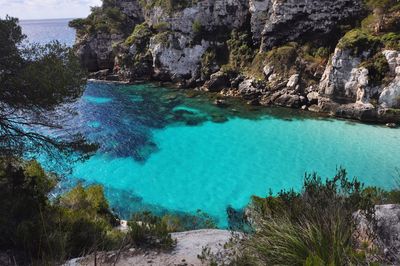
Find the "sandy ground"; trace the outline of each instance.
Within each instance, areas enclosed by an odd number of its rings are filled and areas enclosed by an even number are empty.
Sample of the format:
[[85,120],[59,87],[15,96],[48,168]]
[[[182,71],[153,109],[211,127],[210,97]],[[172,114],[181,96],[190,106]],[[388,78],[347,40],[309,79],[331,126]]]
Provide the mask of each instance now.
[[[132,250],[122,252],[117,260],[117,252],[110,252],[98,254],[97,265],[111,265],[126,266],[135,265],[139,266],[144,265],[148,266],[153,265],[167,266],[172,265],[187,266],[191,265],[195,266],[202,265],[201,261],[197,257],[202,251],[203,247],[209,247],[213,253],[223,250],[224,244],[228,242],[231,237],[231,233],[225,230],[209,229],[202,230],[198,230],[175,233],[172,234],[172,237],[177,240],[177,245],[172,251],[168,252],[147,251],[147,252],[131,249]],[[87,257],[71,260],[64,266],[79,266],[94,265],[94,256],[92,255]]]

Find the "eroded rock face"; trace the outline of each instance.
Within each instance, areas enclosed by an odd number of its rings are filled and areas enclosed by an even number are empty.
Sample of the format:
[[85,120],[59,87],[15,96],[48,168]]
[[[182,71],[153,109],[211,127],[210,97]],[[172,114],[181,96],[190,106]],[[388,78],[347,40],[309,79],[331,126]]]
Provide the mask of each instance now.
[[251,15],[251,30],[253,35],[253,39],[257,44],[261,42],[262,34],[263,29],[268,19],[268,12],[271,2],[271,0],[249,0],[249,11]]
[[382,93],[380,94],[379,101],[380,105],[385,108],[400,108],[400,52],[398,51],[388,50],[383,52],[388,62],[390,70],[395,77],[385,88],[384,86]]
[[357,234],[355,237],[361,246],[363,242],[369,244],[373,248],[377,248],[384,254],[386,262],[391,265],[398,265],[400,262],[400,205],[396,204],[389,204],[385,205],[375,205],[375,218],[373,222],[367,220],[363,214],[359,212],[355,213],[354,217],[356,221],[357,229]]
[[78,39],[76,43],[77,53],[83,65],[91,72],[92,72],[104,69],[112,69],[114,65],[113,43],[121,42],[124,38],[122,34],[116,34],[102,33],[100,32],[92,36],[84,36]]
[[125,0],[116,0],[114,6],[118,7],[132,22],[134,24],[141,23],[144,19],[143,15],[143,11],[139,1]]
[[183,10],[169,11],[157,6],[151,9],[145,10],[145,17],[150,26],[156,26],[162,23],[170,30],[173,31],[191,35],[195,34],[193,25],[196,23],[205,31],[212,32],[221,27],[228,29],[239,28],[245,24],[248,13],[248,4],[246,0],[202,0]]
[[[366,86],[368,82],[365,78],[365,69],[357,69],[362,60],[362,56],[353,56],[352,50],[348,49],[343,49],[337,48],[332,56],[331,63],[327,65],[319,86],[319,94],[331,98],[341,99],[353,102],[355,102],[357,97],[357,89],[361,86]],[[361,75],[364,79],[360,80],[363,84],[359,84],[359,78]]]
[[200,68],[201,58],[212,42],[217,46],[216,42],[220,35],[229,35],[230,30],[242,27],[245,23],[248,16],[248,2],[245,0],[203,0],[196,3],[189,7],[171,12],[161,7],[157,6],[145,11],[145,19],[149,26],[156,28],[161,26],[165,28],[169,33],[167,38],[159,38],[155,35],[151,40],[149,48],[153,56],[153,66],[156,77],[168,77],[172,80],[189,80],[189,83],[194,80],[200,78]]
[[163,79],[179,80],[184,79],[190,79],[195,78],[200,75],[199,70],[199,63],[203,54],[207,50],[209,43],[205,41],[203,41],[199,44],[192,46],[190,44],[191,39],[189,36],[178,33],[172,33],[163,37],[166,39],[161,39],[156,36],[150,39],[150,48],[153,58],[153,66],[155,75]]
[[262,50],[266,50],[274,46],[296,40],[300,37],[312,34],[315,37],[319,35],[325,35],[331,32],[342,22],[358,16],[363,13],[364,8],[362,0],[338,0],[334,1],[330,0],[287,0],[283,1],[279,0],[272,0],[268,12],[266,23],[262,33]]

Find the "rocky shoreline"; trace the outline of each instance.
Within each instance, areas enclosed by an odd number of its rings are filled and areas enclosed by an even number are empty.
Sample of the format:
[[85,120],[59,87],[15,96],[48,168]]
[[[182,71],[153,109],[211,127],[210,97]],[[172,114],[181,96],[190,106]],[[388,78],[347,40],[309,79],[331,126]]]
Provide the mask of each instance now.
[[400,121],[400,35],[398,30],[400,11],[395,2],[390,6],[374,6],[363,0],[316,1],[300,0],[230,0],[174,1],[158,2],[154,0],[139,1],[133,0],[104,1],[102,7],[95,9],[87,19],[73,21],[70,25],[77,29],[77,38],[75,48],[84,66],[91,72],[91,78],[130,82],[140,80],[170,82],[180,87],[217,93],[222,97],[240,97],[246,99],[248,104],[267,106],[275,105],[306,110],[332,116],[374,123],[388,123],[392,126]]

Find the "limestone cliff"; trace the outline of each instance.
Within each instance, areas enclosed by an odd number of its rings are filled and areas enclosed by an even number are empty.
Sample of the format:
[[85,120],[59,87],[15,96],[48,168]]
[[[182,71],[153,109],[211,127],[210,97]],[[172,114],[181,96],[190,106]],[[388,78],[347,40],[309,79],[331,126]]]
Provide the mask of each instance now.
[[171,81],[182,86],[220,93],[221,97],[228,96],[239,96],[249,100],[249,104],[275,105],[298,108],[367,121],[392,122],[400,121],[400,84],[400,6],[397,0],[377,1],[361,0],[143,0],[103,0],[102,7],[94,8],[89,18],[72,21],[70,25],[77,29],[76,50],[82,62],[91,72],[102,71],[96,74],[96,78],[112,78],[126,81],[149,80]]

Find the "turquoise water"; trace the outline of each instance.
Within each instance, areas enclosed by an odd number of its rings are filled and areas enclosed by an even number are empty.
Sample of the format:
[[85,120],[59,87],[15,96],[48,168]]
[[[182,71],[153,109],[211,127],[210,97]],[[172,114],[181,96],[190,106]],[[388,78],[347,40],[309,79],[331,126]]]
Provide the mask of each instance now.
[[[104,185],[108,198],[116,212],[126,219],[134,211],[149,210],[159,213],[172,212],[193,214],[200,209],[215,218],[220,226],[227,226],[227,206],[239,209],[247,204],[251,195],[266,195],[271,188],[275,193],[284,188],[294,188],[299,189],[305,172],[318,171],[323,177],[332,176],[339,165],[345,167],[351,176],[357,176],[367,184],[389,188],[394,185],[393,179],[396,175],[396,167],[400,167],[400,131],[379,126],[374,126],[329,119],[319,119],[298,111],[266,108],[261,109],[233,103],[226,109],[218,108],[209,103],[215,100],[190,92],[169,89],[148,85],[120,86],[90,82],[83,98],[76,104],[78,115],[65,121],[66,128],[74,132],[81,132],[90,140],[100,145],[97,154],[85,162],[69,165],[73,172],[67,171],[69,167],[61,167],[58,161],[51,167],[67,177],[60,185],[65,188],[77,181],[82,181],[86,184],[99,183]],[[72,46],[76,32],[67,26],[69,20],[39,20],[35,21],[21,21],[21,25],[30,42],[46,43],[55,39]]]
[[396,167],[400,166],[400,130],[330,119],[318,119],[307,114],[292,110],[250,107],[231,102],[229,108],[221,109],[211,104],[212,99],[192,92],[164,88],[151,85],[121,86],[90,82],[83,98],[77,104],[79,116],[69,120],[70,128],[82,132],[91,140],[100,144],[99,152],[87,161],[72,165],[72,173],[68,175],[68,180],[80,180],[87,184],[98,183],[103,185],[113,208],[126,219],[134,211],[149,210],[161,213],[167,212],[194,213],[200,209],[215,218],[220,226],[227,226],[226,208],[240,209],[248,203],[251,195],[265,196],[271,188],[274,192],[291,188],[299,189],[305,172],[317,171],[324,177],[332,176],[340,165],[345,167],[351,176],[356,176],[369,185],[375,185],[387,188],[393,187]]

